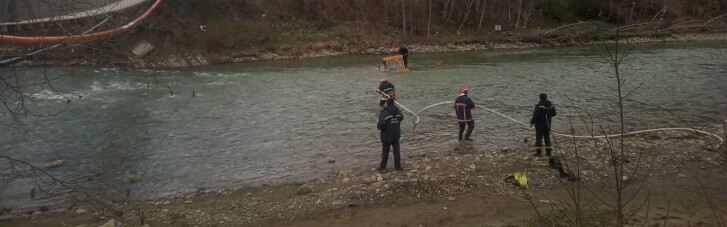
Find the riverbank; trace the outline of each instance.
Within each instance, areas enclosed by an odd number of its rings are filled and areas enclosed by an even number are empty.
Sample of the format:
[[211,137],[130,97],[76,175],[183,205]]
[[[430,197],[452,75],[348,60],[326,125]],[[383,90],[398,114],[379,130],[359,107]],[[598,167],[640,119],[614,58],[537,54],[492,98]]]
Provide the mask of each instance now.
[[[231,50],[208,53],[191,49],[159,50],[152,51],[148,56],[140,57],[128,54],[102,59],[95,59],[93,55],[80,53],[74,54],[53,54],[33,60],[24,61],[20,66],[59,65],[91,65],[107,67],[164,68],[192,67],[209,65],[264,61],[313,58],[360,54],[385,56],[396,52],[401,45],[408,46],[413,57],[417,54],[424,53],[475,51],[497,49],[511,49],[600,44],[604,42],[614,42],[613,37],[582,34],[576,37],[564,35],[558,36],[545,36],[540,34],[548,30],[539,29],[525,30],[515,33],[510,32],[494,34],[489,34],[476,38],[471,35],[464,35],[460,38],[453,37],[428,40],[420,38],[407,40],[393,41],[391,37],[364,42],[358,41],[341,41],[337,40],[296,45],[265,48],[264,50],[238,51]],[[647,31],[625,33],[619,42],[630,43],[687,42],[692,41],[714,41],[727,40],[727,33],[720,32],[714,33],[688,32],[678,33]]]
[[[647,1],[637,4],[614,4],[614,2],[565,0],[513,2],[464,1],[450,0],[422,2],[403,2],[399,4],[383,4],[373,1],[317,1],[313,2],[263,1],[203,1],[182,0],[174,2],[164,2],[144,21],[130,31],[111,38],[73,44],[55,52],[36,57],[25,65],[92,65],[104,67],[165,68],[286,59],[294,59],[353,54],[387,55],[402,45],[409,46],[414,57],[418,53],[587,44],[612,40],[616,37],[650,42],[700,40],[725,40],[727,4],[713,1],[700,2],[678,1],[671,2]],[[39,30],[17,31],[17,35],[25,36],[79,34],[95,24],[89,20],[89,24],[77,23],[60,24]],[[142,6],[137,13],[119,14],[106,26],[110,28],[130,21],[144,10]],[[0,46],[5,56],[26,54],[32,47],[16,46]]]
[[[608,206],[600,201],[613,201],[608,194],[609,165],[603,154],[608,148],[604,141],[578,141],[580,165],[570,163],[570,172],[577,175],[580,180],[575,183],[559,177],[556,170],[549,168],[548,159],[531,156],[528,143],[495,151],[480,151],[469,143],[464,143],[436,155],[405,149],[405,171],[378,172],[368,168],[342,170],[301,185],[294,184],[235,189],[201,189],[193,193],[151,200],[118,203],[113,206],[124,213],[115,212],[90,204],[69,204],[65,210],[17,217],[0,221],[5,226],[95,226],[113,221],[118,226],[271,226],[469,226],[476,225],[499,226],[541,226],[539,215],[549,223],[559,225],[568,224],[570,198],[564,189],[570,185],[580,185],[587,189],[582,192],[582,202],[589,225],[611,226],[613,217]],[[637,195],[627,208],[637,214],[627,220],[630,225],[668,224],[674,226],[714,226],[727,215],[724,204],[726,192],[725,155],[705,148],[714,145],[712,139],[687,132],[669,131],[630,137],[626,142],[630,163],[627,168],[638,167],[638,173],[625,178],[625,183],[633,186],[626,191]],[[572,143],[561,139],[556,154],[561,160],[575,160]],[[517,171],[526,171],[528,179],[528,189],[522,190],[506,179]]]

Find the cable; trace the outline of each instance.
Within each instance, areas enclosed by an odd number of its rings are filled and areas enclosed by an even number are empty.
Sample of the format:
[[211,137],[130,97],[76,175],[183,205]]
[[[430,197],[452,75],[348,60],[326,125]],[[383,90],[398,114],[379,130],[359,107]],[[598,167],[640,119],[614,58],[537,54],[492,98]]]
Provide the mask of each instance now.
[[[552,134],[556,136],[564,137],[569,138],[584,139],[615,138],[623,136],[627,136],[644,133],[660,131],[689,131],[714,137],[719,143],[715,149],[719,149],[724,142],[724,139],[717,135],[713,133],[701,130],[690,128],[655,128],[624,133],[623,135],[619,134],[615,134],[596,136],[581,136],[558,133],[553,132]],[[429,109],[436,106],[447,104],[453,104],[453,101],[447,101],[434,104],[425,107],[419,111],[415,113],[411,111],[400,103],[396,101],[394,102],[408,112],[414,114],[414,118],[412,121],[416,127],[420,120],[419,114],[425,110]],[[509,120],[519,124],[529,129],[530,125],[525,123],[504,114],[489,108],[481,106],[478,106],[478,109],[483,109],[503,117]]]

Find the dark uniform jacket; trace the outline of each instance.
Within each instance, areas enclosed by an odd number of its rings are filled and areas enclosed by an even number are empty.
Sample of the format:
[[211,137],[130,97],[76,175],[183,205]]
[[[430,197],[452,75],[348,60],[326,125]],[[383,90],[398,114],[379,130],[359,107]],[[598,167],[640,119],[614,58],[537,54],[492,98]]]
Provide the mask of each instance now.
[[409,56],[408,55],[408,48],[406,47],[402,47],[399,49],[399,53],[405,57]]
[[404,119],[403,115],[397,107],[393,105],[389,105],[381,111],[377,127],[380,131],[380,138],[382,142],[386,142],[388,143],[400,140],[400,124]]
[[541,128],[545,129],[549,127],[548,123],[552,121],[552,117],[557,115],[556,109],[550,101],[546,99],[547,100],[540,100],[538,104],[536,104],[534,109],[533,116],[530,121],[530,123],[535,125],[536,128]]
[[455,108],[458,122],[466,122],[473,121],[472,115],[471,113],[471,109],[475,108],[475,105],[471,99],[466,95],[461,95],[456,99],[454,107]]

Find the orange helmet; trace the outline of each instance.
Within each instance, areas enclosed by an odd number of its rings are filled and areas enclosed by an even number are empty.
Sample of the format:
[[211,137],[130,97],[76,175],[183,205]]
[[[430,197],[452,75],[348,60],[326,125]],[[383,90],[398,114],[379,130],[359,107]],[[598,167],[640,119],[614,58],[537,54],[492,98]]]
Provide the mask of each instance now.
[[388,79],[386,78],[382,78],[378,81],[381,83],[388,82]]
[[461,88],[460,86],[459,92],[462,93],[467,94],[469,90],[470,89],[466,86],[462,86]]

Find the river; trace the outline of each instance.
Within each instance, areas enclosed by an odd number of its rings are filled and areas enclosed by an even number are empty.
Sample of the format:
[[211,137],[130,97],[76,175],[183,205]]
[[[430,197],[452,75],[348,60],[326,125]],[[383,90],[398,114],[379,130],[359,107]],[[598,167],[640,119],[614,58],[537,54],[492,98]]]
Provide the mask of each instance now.
[[[590,46],[501,50],[452,53],[418,54],[413,50],[410,59],[411,73],[393,74],[376,70],[381,56],[365,55],[248,63],[181,69],[151,70],[81,67],[41,67],[17,68],[18,77],[38,80],[45,70],[53,80],[53,87],[35,88],[28,91],[35,100],[28,103],[32,113],[49,116],[24,118],[32,133],[23,133],[6,126],[0,133],[0,153],[31,162],[58,159],[66,160],[65,165],[48,171],[76,185],[86,187],[108,199],[121,199],[128,187],[132,199],[169,196],[202,188],[239,187],[302,182],[341,170],[356,168],[374,168],[379,158],[378,132],[375,126],[379,110],[377,96],[371,91],[377,87],[379,78],[386,77],[396,86],[401,103],[415,111],[433,103],[455,100],[459,85],[469,85],[471,97],[477,104],[495,109],[522,121],[528,121],[539,93],[546,92],[557,106],[559,115],[554,119],[555,131],[568,132],[568,119],[573,119],[580,134],[584,134],[576,110],[587,110],[596,124],[615,131],[617,119],[616,84],[613,71],[603,58],[603,51]],[[664,107],[670,111],[631,102],[626,103],[626,131],[660,127],[683,127],[686,123],[716,133],[727,116],[727,47],[723,41],[683,43],[639,44],[623,63],[622,73],[629,98]],[[447,153],[457,146],[454,114],[450,106],[439,106],[422,113],[420,124],[413,131],[412,116],[407,114],[403,128],[402,148],[405,160],[408,155]],[[474,147],[479,152],[498,152],[501,148],[520,143],[533,133],[496,115],[482,111],[475,111]],[[30,179],[9,176],[7,162],[0,165],[3,176],[0,188],[0,198],[4,206],[19,209],[45,204],[60,204],[63,198],[55,197],[27,198],[32,185]],[[143,180],[133,184],[127,182],[127,174],[139,174]]]

